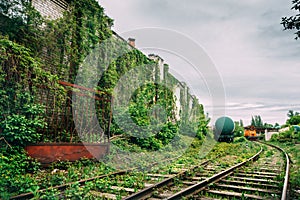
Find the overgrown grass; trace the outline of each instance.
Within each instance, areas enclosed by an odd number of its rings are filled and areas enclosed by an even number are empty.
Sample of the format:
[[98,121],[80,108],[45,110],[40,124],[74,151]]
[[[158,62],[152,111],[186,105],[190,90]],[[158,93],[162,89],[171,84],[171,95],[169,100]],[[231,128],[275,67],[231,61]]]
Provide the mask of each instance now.
[[[200,140],[186,136],[182,136],[180,143],[177,144],[177,148],[168,146],[163,149],[150,154],[146,151],[136,146],[135,147],[129,146],[125,143],[120,142],[118,148],[125,149],[132,153],[136,153],[135,157],[129,157],[121,158],[117,151],[113,152],[102,162],[96,162],[84,159],[76,162],[58,162],[53,164],[47,168],[42,168],[36,163],[28,161],[31,165],[32,170],[28,171],[24,170],[24,164],[23,160],[29,159],[23,154],[24,158],[21,159],[7,156],[2,158],[0,168],[5,179],[7,174],[11,173],[17,169],[21,170],[18,176],[13,176],[6,182],[6,186],[1,183],[2,191],[1,198],[6,199],[11,196],[26,192],[32,192],[36,199],[57,199],[58,190],[52,189],[48,189],[53,186],[73,182],[79,180],[110,173],[119,169],[114,168],[118,162],[127,162],[123,167],[131,168],[135,162],[135,166],[153,172],[170,174],[175,168],[176,164],[182,164],[185,169],[198,164],[208,159],[213,159],[225,167],[229,166],[235,163],[240,162],[254,155],[260,149],[257,145],[251,142],[247,141],[235,143],[212,143],[207,145],[212,145],[212,150],[206,153],[202,152],[206,149],[204,140]],[[99,181],[94,181],[84,186],[74,185],[70,186],[66,192],[67,196],[85,197],[85,192],[92,188],[100,188],[112,184],[110,179]],[[135,183],[147,178],[143,176],[146,171],[139,171],[132,177],[127,177],[122,185],[129,186]],[[16,160],[10,164],[16,163],[16,166],[12,165],[3,172],[3,167],[8,166],[11,158]],[[48,188],[47,191],[41,193],[37,190]],[[154,167],[153,162],[159,162]],[[14,188],[10,188],[13,185],[19,186]],[[142,185],[135,186],[140,189]],[[185,149],[181,147],[187,145]],[[168,161],[163,161],[167,159],[171,159]],[[6,161],[6,165],[2,162]]]
[[269,142],[280,147],[284,149],[288,154],[292,162],[290,170],[290,189],[291,199],[299,199],[300,197],[300,193],[295,191],[300,191],[300,148],[300,144],[296,144],[293,142],[287,140],[286,142],[279,142],[277,141]]

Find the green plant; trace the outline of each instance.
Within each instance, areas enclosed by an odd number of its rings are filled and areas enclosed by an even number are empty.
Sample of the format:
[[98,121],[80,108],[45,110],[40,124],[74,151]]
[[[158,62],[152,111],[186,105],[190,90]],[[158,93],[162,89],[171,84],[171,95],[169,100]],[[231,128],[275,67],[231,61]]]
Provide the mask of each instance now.
[[39,199],[48,200],[58,200],[60,199],[59,194],[60,196],[60,191],[56,190],[58,189],[53,189],[54,188],[50,189],[46,189],[46,191],[45,191],[40,194],[39,195]]
[[243,136],[239,137],[234,139],[234,143],[240,143],[245,142],[248,140]]
[[8,36],[11,41],[15,41],[20,44],[25,46],[35,51],[40,51],[42,46],[43,40],[41,37],[41,33],[42,25],[44,21],[40,14],[32,7],[31,1],[27,0],[21,0],[17,1],[1,1],[0,4],[0,35]]
[[270,141],[273,142],[274,142],[278,141],[279,137],[279,135],[277,134],[273,134],[271,137]]
[[10,149],[8,149],[4,152],[0,152],[0,188],[1,198],[4,198],[13,194],[20,192],[27,192],[37,187],[36,181],[31,175],[26,173],[32,173],[37,171],[40,167],[39,163],[31,159],[27,156],[25,152],[22,148],[15,147]]
[[5,38],[0,38],[1,55],[0,60],[0,84],[3,89],[0,92],[0,136],[4,137],[8,142],[18,146],[24,146],[29,143],[39,142],[40,134],[38,134],[38,130],[43,128],[46,124],[44,121],[44,108],[40,105],[36,103],[35,93],[38,85],[43,83],[45,81],[50,81],[55,80],[55,77],[45,72],[38,61],[32,57],[29,49],[10,41]]
[[[38,142],[41,136],[37,131],[45,126],[45,123],[41,115],[44,111],[40,105],[29,103],[27,103],[23,105],[18,105],[19,111],[18,113],[12,113],[4,118],[0,123],[0,127],[1,131],[0,136],[5,138],[7,142],[14,145],[25,146],[26,144]],[[26,94],[22,94],[16,95],[20,100],[30,95],[25,93]]]
[[75,183],[71,185],[65,190],[64,194],[65,198],[83,199],[84,190],[83,187],[80,187],[79,183]]

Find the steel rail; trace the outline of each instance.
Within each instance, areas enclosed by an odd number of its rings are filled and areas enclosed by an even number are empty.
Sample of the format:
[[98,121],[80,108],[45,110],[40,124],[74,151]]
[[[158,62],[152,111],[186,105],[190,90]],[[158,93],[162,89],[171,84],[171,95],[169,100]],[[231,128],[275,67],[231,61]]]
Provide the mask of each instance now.
[[290,163],[289,157],[287,153],[284,150],[284,152],[286,159],[286,169],[285,178],[282,194],[282,196],[281,200],[286,200],[287,198],[288,187],[289,179]]
[[162,181],[144,189],[127,197],[123,198],[123,200],[136,200],[145,198],[149,196],[155,189],[160,188],[169,184],[175,180],[177,178],[179,178],[183,176],[187,173],[200,167],[201,166],[203,166],[209,163],[212,160],[209,160],[202,162],[200,165],[193,167],[192,168],[185,171],[183,171],[169,178],[167,178]]
[[209,184],[213,183],[231,174],[234,170],[243,166],[249,162],[256,160],[263,151],[262,147],[261,147],[260,151],[252,157],[247,160],[236,165],[211,177],[207,179],[189,187],[165,199],[168,199],[166,200],[182,199],[182,197],[190,197],[190,196],[199,192],[206,188]]
[[290,164],[290,159],[287,153],[281,148],[277,146],[272,144],[268,144],[263,142],[260,142],[260,143],[271,146],[279,150],[283,153],[284,153],[286,160],[286,167],[285,172],[284,185],[282,191],[281,200],[285,200],[287,199],[288,185],[289,180]]
[[[75,184],[84,184],[87,182],[93,181],[97,179],[100,179],[112,176],[122,175],[132,172],[132,171],[140,169],[140,167],[134,167],[136,168],[131,168],[129,169],[111,173],[94,177],[77,181],[72,182],[47,188],[48,189],[42,189],[37,191],[40,192],[44,192],[52,189],[56,189],[60,191],[64,190],[69,186]],[[33,196],[35,195],[31,192],[27,192],[29,193],[25,193],[10,197],[10,199],[27,199],[35,197]],[[166,159],[161,162],[155,162],[150,165],[153,166],[154,166],[159,164],[163,162],[166,162],[171,161],[177,159],[182,156],[178,156],[180,157]]]
[[[128,171],[118,171],[120,172],[116,172],[104,175],[99,176],[86,179],[81,179],[83,180],[68,183],[56,186],[50,187],[46,189],[42,189],[37,192],[44,192],[49,190],[56,189],[61,191],[66,189],[68,186],[79,183],[79,184],[83,184],[87,182],[108,177],[118,175],[122,175],[128,173]],[[24,199],[33,198],[34,196],[35,195],[31,192],[27,193],[25,193],[15,196],[9,198],[11,199]]]

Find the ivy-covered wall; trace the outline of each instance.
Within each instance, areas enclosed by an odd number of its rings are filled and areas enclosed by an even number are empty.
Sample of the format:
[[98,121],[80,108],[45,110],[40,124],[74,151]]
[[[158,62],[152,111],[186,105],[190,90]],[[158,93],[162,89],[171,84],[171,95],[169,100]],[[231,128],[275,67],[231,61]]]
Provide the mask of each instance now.
[[[149,58],[157,63],[158,67],[157,72],[153,68],[153,80],[157,82],[165,80],[175,80],[172,86],[173,90],[174,95],[175,94],[177,119],[184,118],[188,119],[192,117],[183,116],[185,115],[182,113],[191,113],[194,107],[193,100],[190,96],[189,92],[189,88],[183,83],[174,78],[169,74],[168,67],[165,66],[164,60],[157,55],[153,54],[149,54]],[[49,15],[53,19],[57,18],[56,12],[52,12],[52,10],[56,10],[56,11],[61,13],[61,10],[64,9],[67,11],[68,6],[66,6],[67,2],[63,0],[55,0],[57,1],[49,0],[33,0],[33,4],[36,8],[39,11],[45,16]],[[115,70],[118,75],[116,81],[124,72],[129,70],[128,64],[124,63],[124,60],[119,59],[119,64],[118,69]],[[117,33],[113,32],[113,36],[117,38],[122,39]],[[132,80],[128,80],[129,82],[128,86],[134,84]],[[111,88],[112,85],[108,86],[107,84],[106,86],[102,85],[106,88]],[[159,80],[155,80],[155,74],[158,76]],[[131,56],[131,60],[130,62],[134,62],[132,59],[135,56]],[[147,60],[147,58],[145,57],[142,59]],[[129,89],[123,87],[124,90]],[[49,9],[49,12],[44,11]],[[125,99],[123,98],[117,98],[120,99]],[[135,64],[140,64],[139,62]],[[137,57],[137,53],[132,53],[136,54]],[[180,91],[180,95],[179,92],[177,92]]]
[[[197,99],[190,94],[187,86],[179,81],[169,73],[169,67],[159,56],[153,55],[147,56],[137,49],[127,44],[125,40],[112,31],[113,20],[106,16],[102,7],[94,0],[84,0],[68,1],[67,8],[64,1],[58,0],[24,0],[16,7],[7,3],[2,7],[8,8],[5,15],[0,15],[0,21],[9,19],[8,23],[1,24],[1,35],[27,48],[33,58],[39,61],[39,69],[58,80],[87,87],[85,78],[92,75],[97,71],[103,70],[103,66],[107,66],[99,80],[92,88],[102,92],[96,93],[94,98],[102,99],[104,95],[114,98],[113,105],[119,109],[117,113],[130,113],[130,117],[138,126],[150,126],[154,121],[162,132],[146,140],[133,138],[136,130],[131,130],[125,118],[121,116],[121,122],[113,118],[110,134],[124,134],[122,126],[130,130],[128,134],[132,141],[146,147],[157,148],[172,139],[177,131],[178,125],[190,125],[194,132],[198,127],[199,120],[205,121],[203,106],[199,104]],[[31,94],[42,104],[46,105],[46,116],[52,117],[56,122],[50,121],[47,127],[56,126],[60,122],[73,121],[72,118],[63,118],[67,115],[72,115],[72,108],[71,96],[66,89],[51,83],[40,82],[36,85],[45,85],[44,89],[50,87],[50,99],[46,100],[37,92]],[[97,110],[97,114],[100,124],[105,127],[108,122],[108,113],[112,112],[111,106],[100,101],[96,103],[102,108]],[[95,69],[84,68],[85,59],[91,55],[98,59]],[[56,11],[61,14],[61,9],[65,11],[61,17],[51,16],[47,19],[42,17],[47,15],[44,9],[56,9],[57,5],[61,7]],[[58,137],[67,141],[73,138],[73,133],[67,128],[59,130]],[[165,109],[165,115],[161,116],[159,110],[153,109],[157,104]],[[9,9],[20,9],[20,15],[10,15]],[[102,48],[98,49],[96,45],[110,41]],[[31,77],[23,75],[29,81]],[[87,114],[87,120],[92,115]],[[82,76],[78,80],[78,73]],[[33,6],[37,9],[42,13],[37,12]],[[84,124],[90,124],[86,120]],[[42,6],[47,4],[47,8]],[[152,108],[152,113],[148,113]]]

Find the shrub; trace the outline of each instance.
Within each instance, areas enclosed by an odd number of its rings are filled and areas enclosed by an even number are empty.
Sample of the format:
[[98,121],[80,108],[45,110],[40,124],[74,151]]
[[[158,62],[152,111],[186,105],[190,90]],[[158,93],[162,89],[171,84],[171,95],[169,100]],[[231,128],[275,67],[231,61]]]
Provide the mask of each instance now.
[[14,148],[9,149],[5,152],[0,152],[0,198],[6,198],[10,195],[18,193],[27,192],[32,188],[36,186],[36,181],[32,179],[31,175],[26,175],[27,172],[33,172],[39,169],[40,165],[39,163],[29,158],[26,153],[22,148],[18,148],[14,147]]
[[24,146],[29,143],[34,143],[39,140],[41,136],[38,132],[38,130],[44,127],[45,123],[43,119],[41,114],[43,114],[44,110],[41,106],[31,103],[30,104],[32,97],[27,93],[17,95],[17,99],[21,100],[26,98],[28,101],[24,105],[18,104],[18,111],[14,113],[14,112],[8,114],[1,120],[0,125],[1,132],[0,137],[4,137],[9,144],[20,146]]
[[279,135],[277,134],[273,134],[271,137],[270,141],[273,142],[274,142],[278,141]]
[[31,56],[31,51],[23,46],[17,44],[4,38],[0,38],[0,83],[1,87],[0,96],[0,137],[4,137],[11,144],[19,146],[24,146],[29,143],[35,142],[39,140],[40,136],[37,131],[45,126],[43,119],[43,108],[35,103],[34,95],[36,91],[36,86],[50,80],[54,80],[56,78],[50,75],[43,70],[41,64]]
[[246,138],[242,136],[243,137],[238,137],[234,139],[234,143],[238,143],[245,142],[248,140]]

